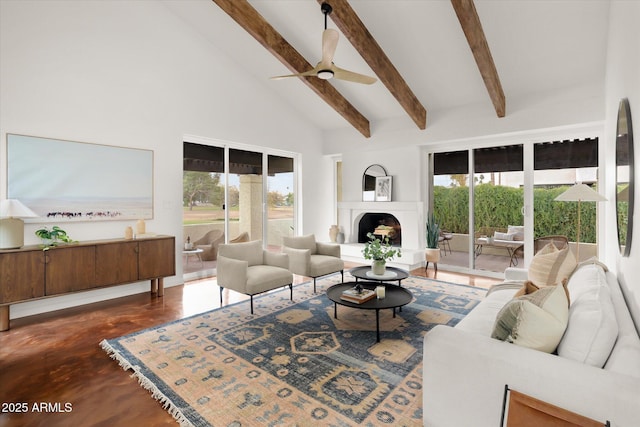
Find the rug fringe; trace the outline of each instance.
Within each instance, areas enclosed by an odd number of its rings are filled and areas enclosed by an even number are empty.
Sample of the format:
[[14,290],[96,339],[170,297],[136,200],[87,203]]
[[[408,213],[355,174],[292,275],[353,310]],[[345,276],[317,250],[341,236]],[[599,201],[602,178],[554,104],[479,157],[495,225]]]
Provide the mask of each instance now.
[[169,398],[156,387],[152,382],[139,372],[139,366],[134,366],[127,362],[108,341],[105,339],[100,342],[100,347],[125,370],[130,370],[133,372],[131,376],[137,379],[140,385],[145,389],[150,392],[153,398],[158,401],[167,412],[183,427],[195,427],[183,414],[180,408],[174,405]]

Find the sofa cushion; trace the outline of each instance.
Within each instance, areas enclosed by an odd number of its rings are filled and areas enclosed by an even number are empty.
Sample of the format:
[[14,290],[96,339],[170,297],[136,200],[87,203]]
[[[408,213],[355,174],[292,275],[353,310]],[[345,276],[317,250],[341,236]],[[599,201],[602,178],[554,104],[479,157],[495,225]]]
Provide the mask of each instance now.
[[611,352],[618,336],[618,328],[613,305],[610,295],[610,291],[602,275],[602,283],[591,286],[577,295],[572,301],[569,312],[569,320],[567,328],[558,348],[558,355],[572,360],[598,367],[603,367]]
[[550,242],[540,250],[534,257],[529,267],[528,279],[538,286],[546,286],[553,285],[569,277],[576,266],[576,260],[573,254],[568,247],[560,250]]
[[491,336],[497,313],[512,299],[515,292],[521,287],[522,282],[515,282],[502,283],[492,286],[483,300],[476,306],[461,320],[457,323],[455,327],[470,333],[479,334],[487,337]]
[[553,286],[544,287],[532,293],[515,298],[510,301],[501,309],[496,318],[491,337],[495,338],[522,346],[550,353],[556,349],[566,328],[568,319],[568,302],[566,286],[566,281]]

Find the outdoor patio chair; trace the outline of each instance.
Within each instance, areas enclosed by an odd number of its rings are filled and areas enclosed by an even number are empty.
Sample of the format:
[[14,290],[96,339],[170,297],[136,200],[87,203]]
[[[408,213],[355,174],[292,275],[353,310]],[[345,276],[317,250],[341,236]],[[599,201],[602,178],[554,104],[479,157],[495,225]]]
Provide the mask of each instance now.
[[445,230],[441,230],[440,232],[439,241],[440,246],[445,255],[447,254],[447,250],[448,248],[450,254],[452,253],[450,245],[450,241],[453,237],[453,234],[450,232]]
[[[534,239],[534,255],[538,252],[545,246],[550,243],[553,243],[556,248],[560,250],[568,246],[568,237],[561,235],[551,235],[549,236],[544,236]],[[514,250],[514,256],[519,257],[524,257],[524,244]]]
[[204,236],[197,240],[193,242],[194,248],[199,249],[203,249],[201,256],[202,261],[212,261],[217,259],[218,247],[220,244],[224,243],[225,236],[223,230],[214,229],[207,232]]

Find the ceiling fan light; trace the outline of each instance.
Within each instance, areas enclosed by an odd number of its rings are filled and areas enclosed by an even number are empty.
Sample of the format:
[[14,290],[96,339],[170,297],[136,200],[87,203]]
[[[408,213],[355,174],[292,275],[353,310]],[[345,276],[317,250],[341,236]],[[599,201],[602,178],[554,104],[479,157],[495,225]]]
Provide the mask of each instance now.
[[334,76],[334,72],[330,70],[321,70],[317,72],[317,77],[323,80],[327,80],[332,78]]

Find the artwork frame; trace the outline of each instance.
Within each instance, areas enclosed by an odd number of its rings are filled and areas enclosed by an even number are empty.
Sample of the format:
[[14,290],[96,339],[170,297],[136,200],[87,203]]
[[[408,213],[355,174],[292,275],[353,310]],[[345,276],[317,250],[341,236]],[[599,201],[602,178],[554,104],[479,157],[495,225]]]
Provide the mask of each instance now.
[[150,150],[15,134],[7,134],[7,197],[19,200],[40,216],[24,222],[39,223],[152,219],[154,202],[154,152]]
[[392,176],[388,176],[376,177],[375,198],[376,201],[392,201]]

